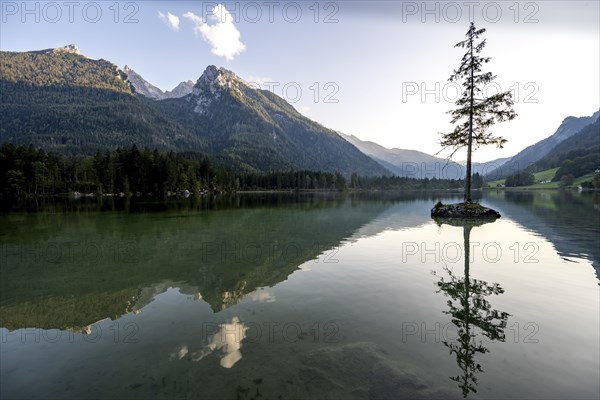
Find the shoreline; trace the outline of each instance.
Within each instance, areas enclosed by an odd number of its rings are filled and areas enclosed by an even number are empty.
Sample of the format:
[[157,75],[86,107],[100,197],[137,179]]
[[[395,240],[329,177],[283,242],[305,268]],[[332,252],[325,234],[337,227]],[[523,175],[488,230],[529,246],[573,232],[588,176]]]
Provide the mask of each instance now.
[[[433,188],[429,189],[395,188],[379,189],[375,188],[371,189],[356,189],[348,188],[346,189],[263,189],[242,190],[226,192],[210,192],[184,194],[158,195],[141,195],[134,193],[104,193],[104,194],[92,192],[87,194],[75,192],[68,192],[49,195],[43,195],[27,194],[21,199],[68,199],[119,198],[142,198],[159,199],[182,198],[216,196],[246,194],[282,194],[305,193],[376,193],[411,192],[434,193],[444,192],[451,193],[461,193],[465,190],[461,188],[451,189],[437,189]],[[477,189],[473,189],[473,192],[498,191],[562,191],[595,192],[600,191],[600,188],[581,188],[569,187],[565,188],[557,187],[539,187],[525,186],[523,187],[485,187]]]

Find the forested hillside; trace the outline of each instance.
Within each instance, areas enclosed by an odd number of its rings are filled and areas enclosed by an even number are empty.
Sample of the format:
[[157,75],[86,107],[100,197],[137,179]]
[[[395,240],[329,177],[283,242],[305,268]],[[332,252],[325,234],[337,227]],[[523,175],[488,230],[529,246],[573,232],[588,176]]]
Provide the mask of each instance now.
[[558,145],[547,155],[534,164],[529,170],[533,172],[559,167],[553,180],[558,181],[564,176],[570,174],[577,177],[593,172],[600,167],[600,118],[593,123],[588,125],[571,137],[565,140]]
[[135,93],[127,80],[127,74],[108,61],[91,59],[69,48],[23,53],[1,52],[2,66],[0,76],[0,141],[20,145],[30,145],[49,151],[72,155],[92,155],[97,152],[135,146],[180,152],[199,152],[232,171],[253,173],[273,171],[308,170],[339,173],[348,178],[353,173],[363,176],[385,175],[391,173],[344,140],[336,133],[303,116],[281,98],[267,91],[256,90],[230,71],[212,66],[208,67],[195,85],[192,93],[181,98],[156,101]]
[[[499,168],[489,172],[485,177],[489,180],[495,180],[509,176],[524,170],[532,171],[533,165],[537,163],[552,152],[558,146],[562,143],[575,135],[588,125],[593,123],[600,117],[600,111],[596,111],[592,116],[578,117],[570,116],[564,119],[556,131],[548,137],[528,147],[517,154]],[[547,168],[536,168],[537,171],[543,170]]]
[[2,66],[0,74],[0,141],[26,145],[32,144],[37,147],[67,154],[93,154],[97,151],[137,145],[163,149],[176,149],[182,145],[194,150],[200,150],[204,147],[201,138],[195,137],[180,125],[172,120],[147,99],[134,95],[125,79],[125,75],[115,65],[103,60],[92,60],[80,55],[69,53],[19,53],[1,52]]

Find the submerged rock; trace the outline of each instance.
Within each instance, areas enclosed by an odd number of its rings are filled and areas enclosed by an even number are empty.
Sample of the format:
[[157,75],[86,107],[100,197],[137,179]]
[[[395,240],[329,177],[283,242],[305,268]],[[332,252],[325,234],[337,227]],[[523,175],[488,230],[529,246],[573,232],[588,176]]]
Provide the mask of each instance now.
[[428,386],[425,380],[410,370],[398,365],[385,349],[375,343],[351,343],[341,347],[333,346],[315,350],[308,353],[302,359],[299,376],[300,386],[306,391],[298,394],[300,398],[340,399],[379,399],[384,400],[446,398],[452,397],[449,392]]
[[495,210],[485,207],[477,203],[467,203],[447,204],[437,203],[431,210],[431,217],[438,218],[476,218],[495,219],[501,217],[500,213]]

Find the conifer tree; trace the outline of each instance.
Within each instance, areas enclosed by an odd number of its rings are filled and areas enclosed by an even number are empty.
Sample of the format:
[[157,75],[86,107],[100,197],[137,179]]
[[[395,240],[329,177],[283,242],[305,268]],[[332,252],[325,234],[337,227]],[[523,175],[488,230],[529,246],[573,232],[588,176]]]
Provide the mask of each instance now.
[[514,103],[510,91],[495,94],[484,98],[484,87],[497,77],[490,72],[483,72],[483,65],[490,61],[491,57],[484,57],[480,54],[486,45],[486,39],[477,42],[480,36],[484,33],[486,29],[477,29],[472,21],[465,39],[454,46],[466,49],[458,69],[453,71],[449,79],[450,82],[462,81],[463,91],[456,103],[457,108],[448,112],[452,117],[451,124],[457,124],[452,132],[443,135],[440,143],[444,148],[453,148],[450,158],[461,148],[467,147],[467,157],[464,202],[471,203],[472,157],[472,152],[480,146],[494,144],[501,149],[507,140],[499,136],[494,136],[487,130],[497,122],[514,119],[517,115],[512,108]]

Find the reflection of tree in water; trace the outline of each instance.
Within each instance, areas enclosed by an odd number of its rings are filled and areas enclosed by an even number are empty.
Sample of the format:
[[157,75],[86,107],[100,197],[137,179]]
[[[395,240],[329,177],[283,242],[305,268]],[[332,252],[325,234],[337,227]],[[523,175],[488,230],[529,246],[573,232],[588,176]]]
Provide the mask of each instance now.
[[487,348],[483,346],[482,340],[476,340],[479,335],[489,340],[504,341],[505,337],[504,330],[507,323],[508,313],[493,309],[486,297],[493,295],[498,295],[504,292],[498,283],[490,284],[484,281],[470,278],[470,232],[473,227],[486,223],[482,221],[442,221],[438,220],[435,222],[463,226],[464,246],[464,277],[462,278],[454,274],[448,267],[444,267],[450,279],[441,278],[437,285],[440,291],[450,298],[447,303],[449,310],[443,312],[452,316],[452,322],[457,328],[457,339],[451,342],[446,340],[442,343],[449,348],[450,354],[454,354],[458,365],[462,371],[462,375],[450,377],[462,390],[463,397],[467,397],[470,392],[476,393],[477,380],[476,373],[483,372],[482,366],[475,359],[476,354],[490,352]]

